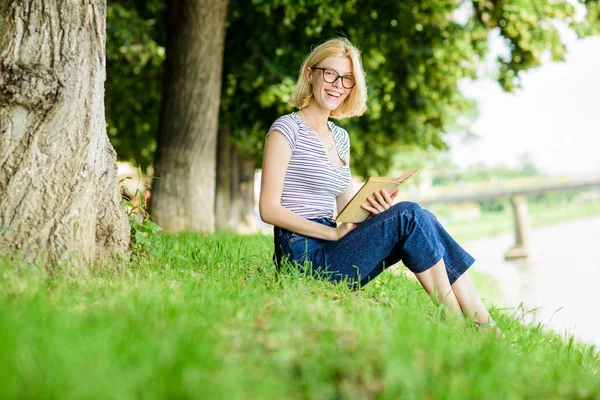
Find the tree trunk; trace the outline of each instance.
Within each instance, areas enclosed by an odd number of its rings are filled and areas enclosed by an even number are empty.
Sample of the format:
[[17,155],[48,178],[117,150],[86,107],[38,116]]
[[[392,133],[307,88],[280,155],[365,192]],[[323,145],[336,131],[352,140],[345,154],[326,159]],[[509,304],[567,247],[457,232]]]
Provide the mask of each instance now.
[[239,191],[240,183],[240,157],[238,149],[232,145],[230,150],[231,156],[231,164],[230,169],[231,173],[230,178],[230,190],[231,200],[230,198],[229,222],[231,229],[236,231],[239,229],[240,221],[241,199]]
[[218,129],[217,159],[216,178],[215,222],[218,230],[232,230],[230,222],[231,218],[231,197],[232,193],[231,186],[231,157],[230,130],[230,126],[225,126]]
[[163,86],[163,95],[155,161],[155,174],[159,178],[153,181],[152,196],[150,200],[150,212],[154,220],[164,229],[171,232],[188,231],[213,232],[214,226],[216,147],[224,44],[227,1],[215,0],[180,0],[167,3],[167,53]]
[[239,175],[240,175],[238,192],[239,196],[238,209],[240,224],[238,231],[245,233],[256,232],[257,228],[257,221],[255,211],[254,188],[255,164],[255,158],[248,155],[242,155],[239,165]]
[[255,158],[245,154],[232,145],[231,158],[231,200],[230,223],[231,229],[241,233],[250,233],[257,231],[257,221],[255,213],[254,186],[255,162]]
[[0,254],[9,255],[17,251],[28,261],[38,260],[55,263],[71,263],[111,256],[128,251],[130,230],[126,215],[121,207],[117,178],[116,154],[106,135],[104,107],[106,0],[79,1],[67,0],[3,0],[0,5]]

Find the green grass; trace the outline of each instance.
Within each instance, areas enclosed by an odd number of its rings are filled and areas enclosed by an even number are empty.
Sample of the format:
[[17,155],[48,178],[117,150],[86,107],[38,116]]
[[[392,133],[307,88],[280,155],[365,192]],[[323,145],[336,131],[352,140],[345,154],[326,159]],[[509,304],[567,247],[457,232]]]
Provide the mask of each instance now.
[[250,399],[590,399],[600,398],[600,358],[596,349],[542,331],[541,326],[528,326],[492,310],[508,339],[487,335],[460,321],[445,320],[417,284],[401,275],[386,273],[358,293],[292,272],[277,276],[271,262],[271,238],[262,236],[200,236],[188,234],[164,237],[150,253],[128,267],[99,267],[84,271],[44,271],[19,263],[0,260],[0,398],[30,399],[126,399],[149,398]]

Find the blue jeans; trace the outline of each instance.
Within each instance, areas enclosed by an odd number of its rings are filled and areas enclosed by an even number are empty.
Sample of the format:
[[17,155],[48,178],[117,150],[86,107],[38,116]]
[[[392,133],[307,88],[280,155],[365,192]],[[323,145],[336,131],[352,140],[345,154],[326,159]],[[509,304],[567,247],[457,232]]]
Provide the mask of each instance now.
[[[401,260],[414,273],[424,272],[443,258],[450,283],[453,284],[475,261],[446,231],[432,213],[411,202],[401,202],[382,213],[371,217],[351,231],[338,241],[331,241],[304,236],[278,227],[274,228],[275,260],[278,270],[285,260],[306,272],[337,282],[347,280],[351,287],[364,286],[390,266]],[[312,220],[335,228],[336,222],[323,217]]]

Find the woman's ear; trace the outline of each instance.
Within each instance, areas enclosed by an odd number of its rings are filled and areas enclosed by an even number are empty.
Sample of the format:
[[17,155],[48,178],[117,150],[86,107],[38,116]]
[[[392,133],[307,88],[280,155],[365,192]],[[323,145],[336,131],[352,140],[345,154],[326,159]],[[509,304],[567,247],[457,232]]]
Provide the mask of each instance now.
[[312,68],[308,67],[307,68],[305,74],[305,76],[308,82],[312,85],[312,81],[313,73]]

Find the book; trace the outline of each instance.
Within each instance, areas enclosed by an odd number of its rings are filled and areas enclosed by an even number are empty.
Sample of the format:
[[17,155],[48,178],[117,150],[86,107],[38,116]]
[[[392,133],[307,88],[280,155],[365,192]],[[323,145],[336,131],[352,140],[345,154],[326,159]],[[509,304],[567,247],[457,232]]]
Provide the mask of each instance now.
[[367,219],[371,214],[370,212],[362,208],[361,205],[368,203],[367,198],[372,197],[375,192],[384,189],[391,195],[401,185],[419,171],[417,170],[409,170],[397,178],[375,177],[371,177],[358,191],[338,215],[336,219],[337,222],[351,222],[360,223]]

